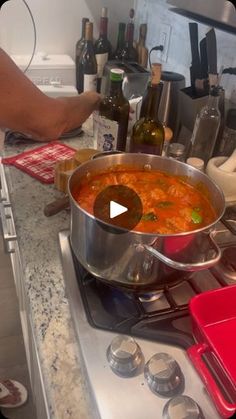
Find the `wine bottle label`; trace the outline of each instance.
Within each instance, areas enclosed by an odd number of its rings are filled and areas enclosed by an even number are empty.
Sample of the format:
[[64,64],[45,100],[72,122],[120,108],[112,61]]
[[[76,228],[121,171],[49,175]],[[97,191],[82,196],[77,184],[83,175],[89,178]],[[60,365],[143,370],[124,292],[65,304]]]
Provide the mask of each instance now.
[[110,120],[102,116],[96,114],[95,119],[95,123],[96,125],[95,130],[97,141],[97,149],[103,151],[109,151],[116,150],[117,148],[118,129],[119,127],[118,123],[115,121]]
[[86,74],[84,74],[84,86],[83,90],[84,92],[89,91],[96,91],[97,87],[97,74],[90,75]]
[[98,78],[102,78],[103,74],[104,67],[106,63],[108,60],[108,52],[106,53],[100,54],[96,54],[97,66],[98,74]]

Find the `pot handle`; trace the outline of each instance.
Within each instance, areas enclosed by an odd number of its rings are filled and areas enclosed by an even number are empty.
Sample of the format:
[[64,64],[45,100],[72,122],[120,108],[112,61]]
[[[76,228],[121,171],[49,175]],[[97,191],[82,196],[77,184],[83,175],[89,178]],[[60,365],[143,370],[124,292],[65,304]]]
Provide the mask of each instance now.
[[204,343],[200,343],[193,346],[187,349],[187,353],[193,364],[200,376],[209,393],[212,398],[215,405],[222,418],[228,418],[232,416],[236,411],[236,404],[232,404],[226,401],[216,383],[202,359],[202,355],[206,352],[209,351],[209,347]]
[[217,263],[220,259],[221,255],[221,251],[219,247],[214,240],[211,233],[210,233],[208,237],[210,241],[212,246],[216,253],[215,257],[211,259],[204,262],[192,263],[184,263],[176,261],[171,259],[152,247],[152,246],[147,245],[143,245],[144,248],[154,256],[167,265],[172,268],[179,270],[192,272],[193,271],[199,271],[204,269],[208,269]]

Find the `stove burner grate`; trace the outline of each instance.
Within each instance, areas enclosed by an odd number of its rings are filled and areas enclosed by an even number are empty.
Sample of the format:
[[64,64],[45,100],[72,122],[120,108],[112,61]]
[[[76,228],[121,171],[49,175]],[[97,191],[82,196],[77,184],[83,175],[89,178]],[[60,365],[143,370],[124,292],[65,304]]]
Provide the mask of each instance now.
[[83,268],[73,254],[74,263],[78,284],[86,313],[88,321],[92,327],[113,331],[118,333],[127,334],[152,340],[157,340],[165,343],[178,345],[185,348],[193,344],[193,339],[191,331],[191,326],[188,309],[188,302],[195,295],[207,290],[214,289],[229,285],[233,281],[228,281],[227,275],[219,274],[219,270],[201,271],[193,274],[190,278],[175,286],[164,289],[162,293],[158,292],[156,298],[153,293],[141,295],[133,292],[121,290],[97,279]]

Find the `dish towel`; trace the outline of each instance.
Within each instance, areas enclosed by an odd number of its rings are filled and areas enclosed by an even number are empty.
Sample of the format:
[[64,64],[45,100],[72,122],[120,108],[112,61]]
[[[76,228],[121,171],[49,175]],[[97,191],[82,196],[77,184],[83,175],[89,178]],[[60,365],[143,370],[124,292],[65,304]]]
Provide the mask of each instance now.
[[18,168],[33,177],[44,183],[49,184],[54,182],[54,167],[57,161],[70,158],[74,155],[76,150],[64,144],[57,141],[53,141],[47,144],[19,154],[15,156],[11,157],[3,158],[2,161],[5,164],[12,165]]

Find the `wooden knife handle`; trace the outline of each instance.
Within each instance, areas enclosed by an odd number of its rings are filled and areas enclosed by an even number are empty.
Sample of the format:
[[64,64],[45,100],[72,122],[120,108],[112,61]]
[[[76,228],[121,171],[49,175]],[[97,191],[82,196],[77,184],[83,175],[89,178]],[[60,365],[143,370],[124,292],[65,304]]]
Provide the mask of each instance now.
[[55,215],[61,211],[65,209],[69,208],[69,196],[67,195],[54,201],[46,205],[44,209],[44,215],[48,217]]

